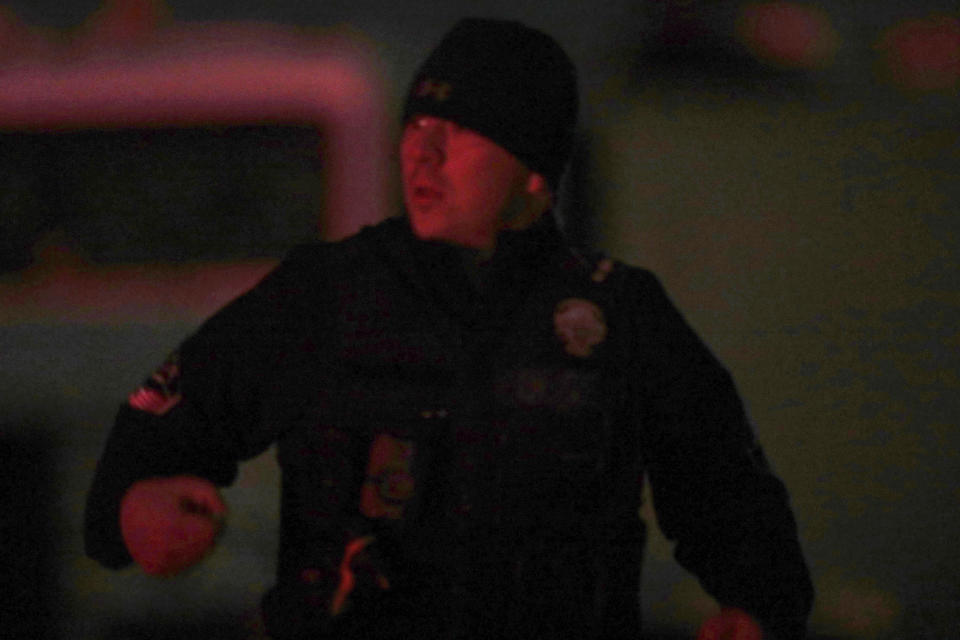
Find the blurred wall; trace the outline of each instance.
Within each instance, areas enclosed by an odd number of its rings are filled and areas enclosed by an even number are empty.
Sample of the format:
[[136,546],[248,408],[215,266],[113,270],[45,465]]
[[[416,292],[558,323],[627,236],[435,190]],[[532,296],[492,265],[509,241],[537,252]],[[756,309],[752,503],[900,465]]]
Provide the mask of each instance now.
[[[960,556],[953,538],[960,529],[957,482],[960,403],[960,284],[956,222],[959,202],[960,138],[953,117],[914,117],[923,103],[891,105],[814,96],[774,101],[687,88],[681,100],[659,87],[639,92],[604,131],[598,144],[596,173],[603,181],[603,244],[620,257],[649,266],[660,275],[680,308],[733,372],[774,465],[789,485],[819,594],[812,629],[845,637],[947,638],[957,629]],[[667,564],[668,547],[661,546],[647,572],[654,609],[666,617],[685,618],[688,602],[699,590]]]
[[[690,321],[733,372],[770,458],[790,489],[818,592],[811,630],[819,636],[842,638],[955,638],[960,614],[960,554],[952,540],[960,531],[956,421],[960,414],[960,290],[956,217],[960,211],[960,134],[957,91],[910,92],[880,81],[875,46],[886,28],[906,18],[955,9],[948,2],[888,2],[829,5],[841,42],[830,67],[787,73],[715,62],[723,47],[650,65],[641,45],[664,17],[624,1],[595,6],[559,2],[546,13],[536,2],[472,2],[468,12],[522,19],[554,33],[570,50],[584,75],[584,141],[572,183],[570,217],[585,208],[598,218],[583,231],[616,257],[655,270]],[[160,627],[179,637],[258,637],[256,606],[273,573],[276,511],[276,471],[270,453],[244,466],[238,484],[225,492],[234,514],[221,546],[204,566],[176,580],[156,581],[131,570],[111,574],[82,557],[79,530],[84,494],[117,403],[199,322],[199,317],[140,315],[133,321],[65,322],[56,317],[13,320],[0,327],[0,394],[5,442],[42,444],[33,485],[50,506],[50,537],[37,573],[51,585],[25,597],[25,618],[56,610],[59,624],[42,625],[50,638],[156,638]],[[396,103],[415,65],[453,20],[464,12],[460,4],[409,3],[389,9],[379,3],[223,2],[168,2],[176,18],[186,20],[259,19],[309,26],[339,26],[369,39],[378,49]],[[644,605],[650,630],[689,635],[714,606],[671,559],[668,541],[654,537],[644,575]],[[23,18],[56,26],[76,25],[97,3],[7,2]],[[715,38],[737,3],[718,3],[704,32]],[[221,293],[246,286],[234,280]]]

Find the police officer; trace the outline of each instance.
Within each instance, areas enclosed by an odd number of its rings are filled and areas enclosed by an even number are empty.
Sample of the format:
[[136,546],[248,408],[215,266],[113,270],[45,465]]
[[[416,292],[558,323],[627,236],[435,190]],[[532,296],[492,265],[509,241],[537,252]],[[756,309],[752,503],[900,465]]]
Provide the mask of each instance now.
[[122,406],[97,468],[86,511],[86,552],[109,568],[136,562],[149,574],[170,575],[198,562],[213,546],[227,510],[216,488],[233,482],[238,465],[276,442],[283,476],[278,581],[263,600],[267,628],[276,638],[638,638],[639,569],[646,530],[637,515],[644,478],[650,479],[661,528],[676,544],[676,557],[720,603],[722,612],[704,623],[702,639],[801,638],[813,594],[786,491],[764,459],[729,374],[682,320],[652,273],[571,248],[564,241],[552,213],[557,186],[573,145],[578,103],[574,66],[552,37],[512,21],[466,19],[454,26],[418,71],[407,96],[400,153],[405,213],[342,241],[299,246],[263,281],[204,323]]

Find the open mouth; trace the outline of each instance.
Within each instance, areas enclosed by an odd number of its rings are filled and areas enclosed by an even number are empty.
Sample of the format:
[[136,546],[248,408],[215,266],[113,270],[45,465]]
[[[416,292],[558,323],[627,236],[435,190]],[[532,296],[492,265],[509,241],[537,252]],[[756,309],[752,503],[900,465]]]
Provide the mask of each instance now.
[[441,199],[443,195],[442,191],[433,187],[425,185],[419,185],[412,188],[410,192],[410,198],[413,204],[420,206],[428,206],[436,203]]

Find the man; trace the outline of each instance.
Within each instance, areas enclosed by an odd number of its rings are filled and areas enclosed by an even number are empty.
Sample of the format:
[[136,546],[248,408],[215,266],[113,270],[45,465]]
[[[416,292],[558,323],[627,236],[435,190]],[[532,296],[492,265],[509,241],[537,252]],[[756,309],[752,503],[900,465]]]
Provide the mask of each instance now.
[[97,469],[86,513],[87,552],[110,568],[136,561],[150,574],[173,574],[197,562],[212,546],[226,511],[216,489],[233,481],[239,461],[257,455],[276,441],[283,475],[280,548],[276,585],[263,600],[267,628],[276,638],[638,638],[638,577],[645,530],[638,516],[644,473],[649,476],[662,529],[677,542],[676,557],[722,605],[721,613],[703,624],[702,639],[802,638],[813,594],[785,489],[768,469],[728,374],[685,324],[651,273],[568,249],[551,214],[555,192],[573,144],[578,92],[572,63],[551,37],[513,22],[468,19],[455,26],[420,68],[407,97],[400,154],[406,217],[390,220],[339,243],[299,247],[259,285],[208,320],[122,407]]

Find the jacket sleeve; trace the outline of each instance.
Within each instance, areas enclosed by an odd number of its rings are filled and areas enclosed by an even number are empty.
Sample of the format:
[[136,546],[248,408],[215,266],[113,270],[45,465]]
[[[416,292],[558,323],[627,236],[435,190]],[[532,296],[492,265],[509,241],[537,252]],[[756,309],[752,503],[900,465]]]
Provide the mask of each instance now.
[[639,270],[636,294],[637,369],[633,376],[640,386],[641,445],[659,525],[667,538],[676,542],[674,553],[678,563],[696,576],[705,590],[722,605],[745,609],[762,623],[769,637],[787,640],[803,638],[813,598],[813,589],[797,535],[797,529],[785,486],[771,471],[748,420],[731,376],[689,327],[652,274]]
[[237,463],[263,452],[279,434],[274,388],[281,383],[278,376],[308,345],[310,338],[303,328],[311,319],[302,310],[317,307],[308,283],[315,279],[316,260],[305,259],[303,250],[292,254],[252,290],[233,301],[204,323],[120,408],[101,455],[87,499],[84,524],[85,554],[109,568],[121,568],[132,562],[119,531],[119,502],[129,486],[143,478],[186,474],[204,477],[220,487],[230,485],[237,475]]

